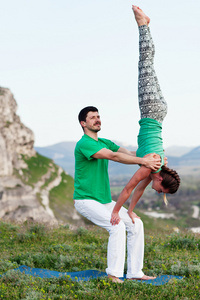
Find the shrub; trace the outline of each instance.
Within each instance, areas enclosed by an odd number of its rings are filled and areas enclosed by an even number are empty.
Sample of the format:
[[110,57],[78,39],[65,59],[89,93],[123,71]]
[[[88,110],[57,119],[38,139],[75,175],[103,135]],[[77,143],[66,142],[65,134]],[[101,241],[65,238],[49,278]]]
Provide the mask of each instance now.
[[194,276],[195,274],[196,276],[200,275],[200,263],[196,264],[198,265],[193,265],[189,263],[186,265],[185,265],[179,261],[177,263],[171,266],[171,270],[172,274],[177,275],[187,276],[188,277],[190,275]]
[[195,239],[194,236],[186,236],[184,237],[173,235],[168,242],[164,244],[164,246],[173,249],[182,249],[193,250],[200,249],[200,240]]
[[88,234],[88,230],[85,228],[81,226],[81,228],[80,226],[77,230],[77,235],[84,236],[86,236]]

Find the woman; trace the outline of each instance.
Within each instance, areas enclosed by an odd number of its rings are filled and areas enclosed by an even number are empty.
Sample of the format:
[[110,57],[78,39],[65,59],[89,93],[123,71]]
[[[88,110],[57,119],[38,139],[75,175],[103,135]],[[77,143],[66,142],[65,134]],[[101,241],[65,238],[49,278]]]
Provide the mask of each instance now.
[[113,210],[111,218],[111,223],[114,225],[120,223],[120,218],[118,212],[130,195],[134,188],[135,189],[128,211],[130,217],[134,224],[134,218],[139,218],[133,211],[136,204],[142,195],[147,185],[152,181],[152,188],[156,190],[159,193],[164,192],[164,200],[167,204],[165,193],[174,193],[178,190],[180,183],[180,179],[176,171],[168,168],[164,165],[164,153],[162,139],[161,135],[162,131],[162,122],[167,113],[167,105],[163,97],[155,72],[153,62],[155,51],[153,42],[148,25],[149,25],[150,20],[139,7],[133,6],[132,7],[139,30],[139,51],[140,55],[139,60],[139,69],[138,88],[139,104],[141,116],[141,120],[139,121],[140,127],[138,138],[138,149],[136,153],[137,156],[142,157],[150,153],[155,153],[161,158],[162,168],[151,174],[151,170],[143,166],[136,172],[122,191]]

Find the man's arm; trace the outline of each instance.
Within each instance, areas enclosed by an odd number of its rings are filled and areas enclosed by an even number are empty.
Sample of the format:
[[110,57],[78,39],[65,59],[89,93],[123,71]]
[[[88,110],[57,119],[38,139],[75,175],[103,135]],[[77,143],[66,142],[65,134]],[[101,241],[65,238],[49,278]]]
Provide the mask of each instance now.
[[128,149],[121,147],[118,149],[118,152],[124,153],[129,155],[137,157],[136,156],[136,151],[129,151]]
[[99,151],[95,153],[92,157],[96,158],[97,159],[106,159],[114,161],[125,164],[137,164],[142,165],[155,171],[159,169],[161,165],[160,158],[159,156],[154,154],[150,154],[142,158],[133,156],[134,155],[129,155],[129,154],[118,151],[119,152],[114,152],[108,149],[104,148]]

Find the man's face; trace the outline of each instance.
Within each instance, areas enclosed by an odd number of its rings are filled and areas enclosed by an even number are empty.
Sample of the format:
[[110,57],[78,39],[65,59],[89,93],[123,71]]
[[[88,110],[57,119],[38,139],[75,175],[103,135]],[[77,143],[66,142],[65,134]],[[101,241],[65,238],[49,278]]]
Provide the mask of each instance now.
[[89,130],[95,132],[97,132],[101,130],[101,123],[100,116],[98,112],[94,112],[90,111],[87,115],[86,120],[84,123],[82,120],[81,124],[85,130],[87,128]]
[[153,180],[152,185],[152,189],[156,190],[158,193],[168,193],[169,191],[169,190],[164,188],[161,183],[163,182],[159,180]]

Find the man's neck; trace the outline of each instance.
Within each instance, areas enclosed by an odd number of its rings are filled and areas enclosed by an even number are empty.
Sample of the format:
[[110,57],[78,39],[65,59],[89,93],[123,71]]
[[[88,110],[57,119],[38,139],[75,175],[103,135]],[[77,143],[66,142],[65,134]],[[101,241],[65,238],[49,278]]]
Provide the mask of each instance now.
[[97,132],[92,131],[88,130],[85,130],[84,133],[85,134],[94,139],[97,141],[98,141],[98,136]]

